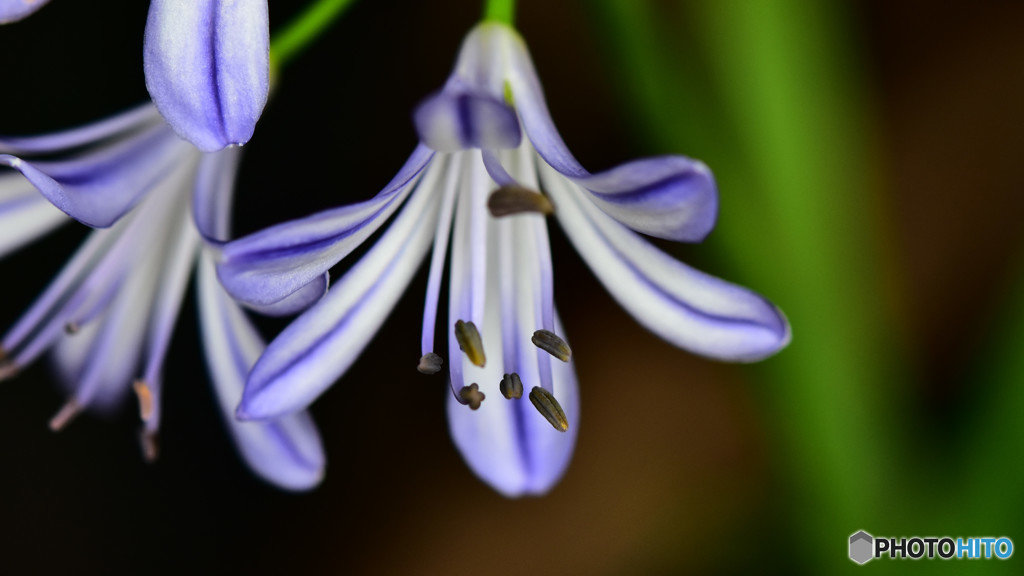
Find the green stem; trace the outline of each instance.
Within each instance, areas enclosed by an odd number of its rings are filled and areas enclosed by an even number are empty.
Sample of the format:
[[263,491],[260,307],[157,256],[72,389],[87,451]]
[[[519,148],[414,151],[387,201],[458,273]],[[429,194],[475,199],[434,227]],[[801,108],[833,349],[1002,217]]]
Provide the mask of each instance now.
[[276,70],[285,66],[323,32],[354,3],[354,0],[318,0],[305,9],[299,16],[292,21],[280,32],[273,35],[270,47],[272,68]]
[[515,0],[486,0],[485,5],[485,9],[484,20],[501,22],[511,26],[514,24],[515,7]]

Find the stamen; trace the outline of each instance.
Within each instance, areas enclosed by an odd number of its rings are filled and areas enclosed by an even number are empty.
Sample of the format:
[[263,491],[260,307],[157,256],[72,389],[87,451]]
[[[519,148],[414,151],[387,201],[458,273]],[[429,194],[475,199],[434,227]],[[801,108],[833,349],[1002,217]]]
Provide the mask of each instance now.
[[65,325],[64,330],[67,335],[73,335],[77,334],[80,330],[80,325],[75,322],[69,322]]
[[140,417],[143,421],[147,421],[152,417],[154,410],[154,400],[150,389],[144,380],[136,380],[133,384],[133,388],[138,398],[140,413]]
[[523,393],[523,385],[520,376],[516,373],[504,374],[499,386],[500,391],[506,399],[518,399],[522,397]]
[[565,413],[560,405],[552,394],[541,387],[537,386],[532,389],[529,395],[531,401],[535,407],[547,420],[557,430],[561,432],[567,431],[569,424]]
[[144,429],[140,433],[140,444],[143,454],[144,459],[149,463],[154,462],[158,456],[158,440],[156,432]]
[[440,371],[444,360],[438,355],[436,353],[430,352],[421,357],[417,368],[420,373],[427,374],[435,374]]
[[543,329],[536,331],[531,339],[535,345],[561,361],[566,362],[570,360],[572,352],[567,343],[561,338],[552,332]]
[[496,218],[523,213],[539,213],[547,216],[554,212],[554,207],[548,198],[539,192],[523,187],[515,185],[507,185],[499,188],[491,194],[488,200],[488,208],[492,216]]
[[486,359],[481,336],[477,328],[473,322],[465,322],[458,320],[455,325],[455,336],[460,348],[466,355],[471,363],[479,367],[485,367]]
[[469,406],[471,410],[478,410],[486,395],[479,391],[479,386],[475,382],[469,386],[464,386],[459,393],[459,402]]
[[81,411],[82,407],[75,398],[71,398],[66,403],[50,421],[49,426],[52,431],[59,432],[69,424]]
[[10,379],[17,375],[20,369],[20,367],[11,360],[4,358],[0,358],[0,382]]

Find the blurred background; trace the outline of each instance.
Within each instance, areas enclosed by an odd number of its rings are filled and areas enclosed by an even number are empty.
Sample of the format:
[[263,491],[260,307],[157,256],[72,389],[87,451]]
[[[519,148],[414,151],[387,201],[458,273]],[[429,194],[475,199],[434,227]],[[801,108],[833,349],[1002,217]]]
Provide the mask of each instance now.
[[[893,572],[1020,573],[1018,554],[1006,561],[874,561],[861,568],[847,558],[848,535],[862,529],[878,536],[1008,536],[1024,547],[1024,389],[1024,106],[1024,2],[992,0],[942,5],[922,0],[883,1],[606,0],[551,2],[521,0],[516,22],[534,57],[555,120],[576,157],[594,171],[643,155],[680,153],[706,160],[720,182],[721,208],[718,229],[700,246],[662,246],[691,264],[759,291],[787,312],[795,333],[789,349],[753,367],[719,364],[677,350],[644,331],[609,298],[554,226],[555,294],[575,355],[583,409],[576,454],[563,481],[546,497],[506,501],[473,476],[449,441],[444,415],[445,383],[416,375],[425,268],[356,366],[313,407],[330,459],[326,480],[310,494],[283,494],[248,474],[225,435],[207,384],[190,294],[168,361],[160,460],[149,466],[140,458],[135,405],[110,418],[82,417],[57,435],[46,424],[64,401],[43,361],[0,387],[0,565],[5,573],[65,573],[678,574]],[[417,142],[409,117],[418,100],[443,85],[463,36],[482,14],[477,0],[361,1],[286,71],[247,151],[238,184],[235,229],[240,233],[372,195],[391,178]],[[146,99],[140,55],[147,3],[55,1],[24,22],[0,28],[0,51],[5,57],[0,103],[0,134],[52,131],[104,117]],[[82,226],[69,226],[0,262],[0,330],[11,325],[86,235]],[[272,31],[289,22],[304,2],[271,2]],[[268,337],[283,324],[264,322]]]

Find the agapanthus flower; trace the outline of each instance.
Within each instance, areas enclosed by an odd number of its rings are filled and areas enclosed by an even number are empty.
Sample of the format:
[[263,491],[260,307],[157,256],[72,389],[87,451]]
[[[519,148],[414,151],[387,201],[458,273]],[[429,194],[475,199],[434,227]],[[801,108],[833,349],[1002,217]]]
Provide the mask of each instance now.
[[[267,0],[151,0],[144,37],[144,69],[147,88],[157,108],[177,133],[203,151],[216,151],[232,145],[245,144],[252,136],[257,122],[267,102],[269,91],[269,21]],[[0,24],[20,20],[44,5],[49,0],[0,0]]]
[[225,245],[218,268],[223,284],[236,299],[267,306],[313,282],[322,283],[324,274],[402,208],[376,245],[337,282],[325,298],[293,322],[270,345],[251,371],[238,415],[253,419],[278,417],[306,407],[347,370],[378,329],[432,245],[419,369],[428,373],[439,371],[443,359],[434,349],[435,319],[446,253],[451,249],[447,361],[451,391],[447,405],[450,433],[473,471],[505,495],[540,494],[550,489],[563,473],[572,453],[579,416],[578,390],[570,352],[553,301],[553,277],[545,215],[553,212],[573,244],[614,298],[644,326],[677,346],[711,358],[752,362],[777,352],[790,341],[789,325],[779,310],[761,296],[688,267],[650,245],[639,233],[687,243],[702,240],[714,226],[718,191],[706,165],[678,155],[634,161],[595,175],[585,171],[569,152],[551,121],[526,45],[513,29],[500,23],[482,23],[465,38],[454,72],[442,90],[420,104],[414,118],[421,142],[397,176],[375,198],[275,226]]
[[[70,399],[50,423],[58,430],[83,409],[107,410],[136,393],[143,422],[143,446],[147,457],[154,458],[161,417],[162,373],[170,339],[193,268],[197,269],[196,284],[206,360],[225,421],[244,459],[262,478],[288,489],[306,489],[319,483],[325,462],[318,434],[308,414],[299,413],[269,423],[240,423],[233,418],[247,372],[265,346],[249,319],[218,284],[209,249],[204,247],[201,235],[214,244],[227,238],[228,214],[240,150],[236,147],[205,155],[173,133],[151,103],[97,123],[50,135],[0,139],[0,163],[20,171],[0,174],[0,255],[70,220],[68,216],[96,228],[44,293],[0,341],[0,379],[9,378],[49,349]],[[311,302],[323,294],[299,295]]]

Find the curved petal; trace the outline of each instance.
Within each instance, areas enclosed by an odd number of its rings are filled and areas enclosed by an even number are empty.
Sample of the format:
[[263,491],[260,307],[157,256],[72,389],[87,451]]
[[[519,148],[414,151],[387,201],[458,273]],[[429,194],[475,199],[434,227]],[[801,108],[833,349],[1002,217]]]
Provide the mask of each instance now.
[[453,90],[447,88],[421,101],[414,114],[414,122],[421,141],[432,149],[441,152],[455,152],[469,148],[500,149],[519,147],[521,139],[521,132],[515,111],[499,98],[483,92],[466,90]]
[[279,301],[264,305],[249,303],[241,303],[246,307],[262,315],[276,317],[295,315],[309,308],[322,299],[329,289],[329,273],[325,272],[321,275]]
[[217,281],[212,259],[207,252],[200,259],[197,281],[200,319],[206,360],[222,414],[243,458],[254,472],[269,482],[289,490],[308,490],[319,484],[323,477],[326,460],[320,438],[312,418],[304,411],[269,423],[239,422],[234,419],[235,406],[242,396],[246,375],[265,347],[263,340],[239,307],[234,304]]
[[430,240],[436,226],[440,196],[421,186],[415,192],[407,205],[384,235],[364,257],[352,267],[323,300],[292,322],[268,347],[251,371],[237,416],[242,419],[264,419],[275,418],[305,408],[347,370],[370,341],[407,286],[430,246]]
[[132,208],[146,192],[161,184],[167,175],[191,159],[193,150],[162,126],[155,126],[109,146],[105,146],[68,160],[27,161],[15,156],[0,153],[0,165],[7,165],[17,170],[56,207],[84,224],[99,228],[109,227]]
[[[474,473],[505,496],[540,495],[550,490],[565,472],[573,452],[579,421],[578,385],[572,363],[552,362],[552,392],[565,412],[570,424],[567,432],[556,431],[525,396],[532,387],[541,385],[543,377],[537,349],[529,342],[535,327],[535,310],[543,296],[538,279],[523,273],[535,257],[528,248],[519,243],[532,230],[524,221],[512,222],[505,221],[492,228],[489,259],[498,264],[489,267],[487,309],[482,327],[485,350],[503,350],[502,356],[492,355],[484,368],[475,367],[460,356],[451,360],[460,363],[465,381],[476,383],[486,397],[477,410],[471,410],[457,401],[454,395],[448,395],[447,406],[449,430],[455,444]],[[525,390],[522,398],[505,400],[498,387],[503,374],[513,372],[520,376]],[[509,289],[509,273],[516,265],[521,269],[510,277],[515,288]],[[556,316],[554,326],[559,333],[564,333]]]
[[11,173],[0,175],[0,258],[65,223],[70,221],[65,214],[53,207],[46,199],[39,195],[32,185],[19,175]]
[[636,231],[664,239],[689,242],[701,241],[709,234],[715,225],[718,204],[717,189],[711,172],[703,163],[680,156],[667,156],[633,161],[601,173],[573,179],[590,192],[594,203],[610,216]]
[[178,134],[203,151],[216,151],[230,145],[244,144],[250,139],[267,100],[269,89],[269,24],[266,0],[152,0],[146,26],[144,46],[144,67],[147,87],[157,107]]
[[790,328],[782,312],[762,297],[748,290],[695,270],[663,253],[598,209],[578,187],[548,167],[541,166],[541,177],[558,207],[556,214],[570,240],[598,278],[619,303],[647,328],[675,345],[701,355],[723,360],[744,362],[760,360],[775,353],[787,345],[790,339]]
[[126,137],[143,129],[164,123],[156,109],[150,101],[105,119],[79,127],[48,134],[29,136],[0,137],[0,153],[19,154],[31,154],[35,153],[50,154],[61,153],[88,146],[101,144],[105,141]]
[[[304,218],[277,225],[223,245],[218,271],[222,284],[235,299],[252,306],[263,307],[277,303],[314,281],[323,281],[324,274],[335,264],[349,254],[377,229],[402,203],[433,156],[433,152],[420,144],[393,180],[375,197],[366,201],[326,211]],[[442,167],[430,169],[422,187],[431,187]]]
[[196,173],[196,181],[193,191],[192,208],[193,220],[199,233],[208,244],[220,245],[227,241],[230,236],[230,217],[238,166],[241,159],[241,147],[232,147],[216,152],[202,154]]
[[703,163],[681,156],[670,156],[633,161],[598,174],[589,174],[573,156],[557,131],[546,105],[540,83],[523,40],[512,29],[505,29],[509,58],[509,83],[528,138],[546,163],[590,192],[596,204],[609,215],[638,232],[675,241],[701,241],[713,229],[717,214],[717,189],[710,171]]
[[157,290],[160,271],[160,259],[149,258],[142,261],[120,286],[117,295],[95,319],[74,335],[59,334],[54,355],[66,388],[82,406],[94,406],[101,410],[118,402],[131,390],[131,384],[141,362],[150,309]]
[[0,24],[5,24],[17,21],[30,15],[46,4],[50,0],[0,0]]

